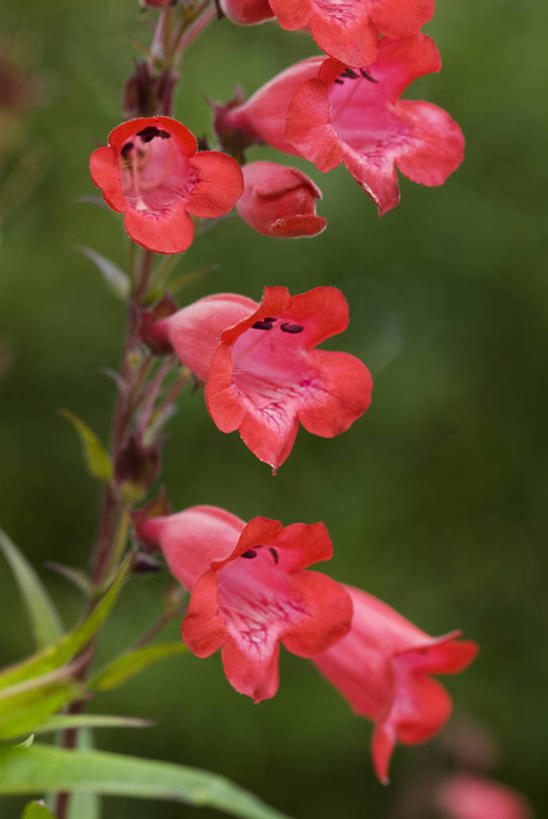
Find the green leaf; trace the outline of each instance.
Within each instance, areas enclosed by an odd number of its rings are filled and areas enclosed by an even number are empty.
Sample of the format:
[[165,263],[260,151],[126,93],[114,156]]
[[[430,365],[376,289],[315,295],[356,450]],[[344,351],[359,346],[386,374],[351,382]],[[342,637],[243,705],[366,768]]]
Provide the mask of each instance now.
[[121,685],[129,678],[135,675],[152,663],[162,659],[183,653],[188,650],[182,642],[172,642],[170,643],[160,643],[133,650],[117,658],[105,668],[99,671],[91,680],[90,687],[97,690],[107,690],[115,688]]
[[130,283],[128,277],[120,267],[110,260],[92,248],[78,245],[74,249],[81,253],[95,265],[116,297],[126,301],[130,290]]
[[289,819],[285,815],[268,806],[253,795],[219,775],[193,768],[99,751],[69,751],[53,747],[34,744],[29,750],[15,747],[0,750],[0,794],[7,795],[43,792],[50,790],[123,796],[177,801],[203,807],[212,807],[243,819]]
[[54,732],[71,728],[106,728],[127,727],[134,728],[149,727],[154,724],[152,721],[139,718],[111,715],[80,714],[82,715],[59,715],[51,717],[35,729],[35,734]]
[[80,438],[87,467],[92,476],[100,480],[108,482],[112,479],[113,469],[111,458],[101,442],[88,425],[77,416],[68,410],[61,410],[60,415],[68,420],[72,425],[78,434]]
[[31,802],[26,807],[21,818],[22,819],[54,819],[53,815],[49,812],[43,803],[35,802]]
[[[101,801],[99,796],[95,793],[73,793],[69,802],[68,815],[68,819],[100,819],[101,811]],[[91,730],[84,728],[78,732],[77,746],[79,750],[93,750],[93,735]]]
[[33,568],[26,558],[4,532],[0,528],[0,547],[13,573],[19,588],[31,625],[37,647],[42,648],[58,640],[64,633],[57,613],[47,592]]
[[76,683],[72,675],[76,670],[76,664],[34,678],[0,689],[0,739],[9,739],[38,729],[45,719],[69,702],[82,694],[83,689],[81,685]]
[[54,645],[48,647],[17,664],[11,666],[0,673],[0,691],[4,688],[34,677],[46,674],[66,664],[90,641],[110,612],[124,583],[129,570],[129,560],[126,559],[119,570],[105,595],[87,616],[73,629]]

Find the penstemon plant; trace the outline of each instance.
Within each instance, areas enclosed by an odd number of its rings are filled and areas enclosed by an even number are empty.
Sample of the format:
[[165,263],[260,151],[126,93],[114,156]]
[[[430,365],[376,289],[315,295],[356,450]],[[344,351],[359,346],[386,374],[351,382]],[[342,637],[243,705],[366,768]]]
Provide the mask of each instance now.
[[[109,447],[105,447],[84,421],[69,412],[63,413],[79,434],[90,473],[102,483],[101,507],[89,575],[59,564],[50,564],[82,588],[88,601],[80,623],[64,634],[54,606],[26,558],[2,532],[0,545],[22,591],[35,629],[38,653],[0,672],[0,789],[0,794],[49,794],[47,803],[30,802],[24,819],[80,819],[75,794],[104,794],[176,799],[253,819],[274,819],[282,814],[218,775],[205,771],[86,749],[82,740],[92,728],[143,725],[132,718],[85,713],[88,700],[121,684],[154,662],[188,650],[200,658],[220,651],[227,680],[237,691],[259,702],[277,693],[279,646],[313,662],[358,713],[374,723],[372,758],[378,779],[386,784],[395,743],[418,744],[434,735],[448,719],[452,701],[432,675],[462,672],[474,658],[478,647],[455,631],[440,637],[430,637],[376,597],[309,568],[332,557],[332,542],[324,523],[285,522],[257,515],[248,522],[217,506],[199,505],[171,513],[164,488],[158,489],[164,429],[188,385],[203,390],[210,419],[222,433],[238,432],[249,452],[276,472],[290,456],[300,426],[319,438],[334,438],[362,418],[371,401],[372,380],[366,365],[349,351],[322,350],[322,341],[346,331],[349,307],[338,288],[325,286],[295,294],[266,282],[260,303],[245,294],[219,292],[178,308],[175,260],[233,210],[259,234],[283,238],[314,237],[326,228],[326,220],[315,212],[322,192],[303,171],[267,160],[247,161],[249,147],[262,144],[308,160],[323,173],[343,164],[383,215],[399,203],[397,170],[420,185],[440,186],[462,161],[464,142],[460,128],[445,111],[428,102],[400,98],[415,78],[441,69],[435,43],[419,30],[434,14],[433,0],[353,0],[349,3],[275,0],[142,1],[156,22],[147,56],[139,61],[124,90],[125,122],[114,124],[105,144],[90,155],[90,172],[108,207],[121,214],[129,240],[128,268],[124,273],[95,249],[83,250],[127,304],[122,362],[113,377],[118,388]],[[183,52],[222,15],[243,26],[276,18],[284,30],[307,29],[324,53],[292,65],[245,100],[242,91],[225,103],[212,103],[217,147],[201,140],[171,115]],[[134,574],[162,570],[165,564],[177,582],[161,614],[131,649],[97,667],[98,631]],[[183,643],[156,642],[157,635],[174,619],[181,619]],[[34,735],[56,733],[56,746],[34,742]],[[100,802],[94,801],[85,817],[100,817]]]

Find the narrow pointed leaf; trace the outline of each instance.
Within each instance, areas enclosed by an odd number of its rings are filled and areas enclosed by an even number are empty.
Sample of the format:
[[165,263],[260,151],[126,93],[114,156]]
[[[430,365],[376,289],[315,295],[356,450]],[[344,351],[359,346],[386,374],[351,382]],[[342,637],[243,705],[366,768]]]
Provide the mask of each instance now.
[[26,807],[22,815],[21,819],[55,819],[51,813],[47,809],[43,803],[37,802],[31,802]]
[[82,445],[84,457],[88,470],[94,478],[108,482],[112,479],[113,471],[112,461],[107,451],[99,439],[86,423],[73,413],[67,410],[63,410],[59,413],[70,422],[78,434]]
[[155,724],[149,720],[139,718],[111,715],[97,715],[93,714],[67,715],[62,714],[50,717],[48,720],[35,729],[35,734],[49,733],[72,728],[82,729],[83,728],[111,728],[124,727],[135,728],[150,727]]
[[65,578],[69,582],[83,592],[87,597],[91,596],[92,587],[88,576],[82,571],[74,567],[63,564],[53,561],[44,561],[44,567],[53,571]]
[[30,749],[12,748],[0,750],[0,794],[7,795],[44,792],[48,790],[97,793],[130,797],[172,800],[197,806],[214,808],[243,819],[288,819],[287,816],[268,806],[253,795],[219,775],[194,768],[98,751],[69,751],[53,747],[34,744]]
[[34,677],[46,674],[66,664],[87,644],[97,631],[110,612],[115,603],[129,570],[129,561],[125,560],[106,593],[86,618],[55,644],[8,668],[0,673],[0,689]]
[[37,731],[41,724],[52,714],[82,694],[83,690],[82,686],[75,682],[73,675],[81,665],[75,663],[39,677],[35,677],[0,690],[0,739],[9,739],[23,735],[31,731]]
[[[68,819],[100,819],[101,813],[101,798],[95,793],[73,793],[69,802]],[[92,730],[84,728],[78,732],[77,746],[79,750],[93,750],[94,746]]]
[[35,571],[26,558],[4,532],[0,528],[0,547],[12,571],[20,591],[31,625],[35,641],[38,648],[42,648],[58,640],[64,633],[58,615],[48,594]]
[[116,264],[92,248],[85,246],[76,246],[75,249],[81,253],[93,263],[102,275],[105,281],[115,296],[123,300],[127,299],[130,288],[130,283],[128,278],[124,271]]
[[173,642],[171,643],[160,643],[133,650],[117,658],[105,668],[99,671],[90,682],[90,687],[96,690],[107,690],[115,688],[121,685],[128,679],[137,674],[151,664],[162,659],[183,653],[188,649],[182,642]]

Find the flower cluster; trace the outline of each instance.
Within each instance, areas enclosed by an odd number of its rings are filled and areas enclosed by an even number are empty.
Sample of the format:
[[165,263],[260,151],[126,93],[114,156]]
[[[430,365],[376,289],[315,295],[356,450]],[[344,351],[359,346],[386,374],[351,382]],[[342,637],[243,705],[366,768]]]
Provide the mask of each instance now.
[[[440,186],[462,161],[464,141],[460,128],[445,111],[430,103],[399,98],[414,79],[440,70],[440,57],[434,42],[419,30],[434,14],[433,0],[220,0],[219,9],[237,24],[249,25],[276,17],[284,30],[307,29],[326,56],[314,56],[286,69],[247,100],[240,93],[227,104],[214,104],[216,134],[222,150],[198,150],[198,140],[183,124],[168,116],[138,116],[116,127],[90,160],[91,176],[111,208],[123,214],[128,236],[149,251],[176,255],[191,246],[195,228],[193,219],[218,219],[235,207],[241,219],[261,234],[272,237],[315,236],[323,231],[327,221],[315,212],[322,192],[303,171],[268,161],[246,162],[247,147],[262,143],[307,160],[323,173],[343,164],[383,214],[399,203],[398,170],[417,184]],[[340,584],[308,567],[331,557],[332,543],[323,523],[282,525],[279,521],[256,517],[247,523],[217,506],[195,506],[175,514],[139,511],[133,521],[140,541],[162,552],[173,575],[191,595],[182,626],[182,638],[197,657],[208,657],[220,648],[226,676],[236,690],[258,701],[274,696],[278,688],[279,644],[314,663],[359,714],[374,722],[372,753],[377,776],[385,783],[395,743],[416,744],[429,738],[444,724],[452,708],[448,693],[431,675],[461,672],[478,653],[475,643],[459,640],[459,631],[434,639],[367,592]],[[352,354],[318,348],[323,341],[347,329],[349,308],[340,290],[325,286],[292,296],[284,286],[266,286],[260,303],[237,293],[215,293],[177,310],[169,296],[147,311],[139,301],[131,318],[152,354],[175,356],[204,388],[206,407],[216,427],[223,433],[237,432],[252,453],[276,472],[290,454],[300,425],[316,436],[330,439],[345,431],[365,413],[371,401],[372,379],[366,366]],[[128,464],[150,451],[146,490],[157,475],[157,451],[135,443],[116,463],[118,480],[127,482]],[[139,108],[139,83],[155,83],[151,65],[132,77],[132,111]],[[175,54],[179,45],[170,46],[160,25],[163,54]],[[146,6],[172,6],[170,1],[142,0]],[[167,89],[174,80],[168,70],[163,79]]]

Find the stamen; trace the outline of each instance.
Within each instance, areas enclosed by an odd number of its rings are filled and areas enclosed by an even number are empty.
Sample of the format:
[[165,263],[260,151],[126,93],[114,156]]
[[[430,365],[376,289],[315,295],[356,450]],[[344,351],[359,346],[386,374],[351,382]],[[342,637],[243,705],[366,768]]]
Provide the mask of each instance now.
[[266,322],[273,323],[277,321],[277,318],[271,317],[265,317],[263,320]]
[[124,159],[127,159],[129,155],[134,147],[134,143],[133,142],[129,142],[125,144],[121,150],[121,154]]
[[302,325],[296,324],[292,324],[285,322],[281,324],[280,329],[284,332],[291,334],[296,334],[301,333],[304,329]]
[[266,319],[264,320],[260,320],[254,323],[252,326],[253,329],[268,330],[272,329],[273,324],[269,323]]
[[241,555],[242,558],[251,559],[256,558],[257,554],[256,550],[252,549],[249,549]]
[[279,557],[278,553],[276,549],[272,547],[269,547],[269,550],[272,555],[273,558],[276,565],[278,565],[279,561]]
[[167,131],[159,129],[155,126],[148,126],[135,134],[144,142],[147,143],[156,137],[159,137],[163,139],[168,138],[171,136]]
[[342,73],[342,75],[351,79],[357,79],[359,76],[357,72],[356,72],[351,68],[347,67]]
[[343,85],[344,84],[344,80],[339,78],[335,78],[334,81],[334,83]]
[[361,68],[359,70],[362,77],[373,83],[378,83],[378,80],[373,78],[365,69]]

